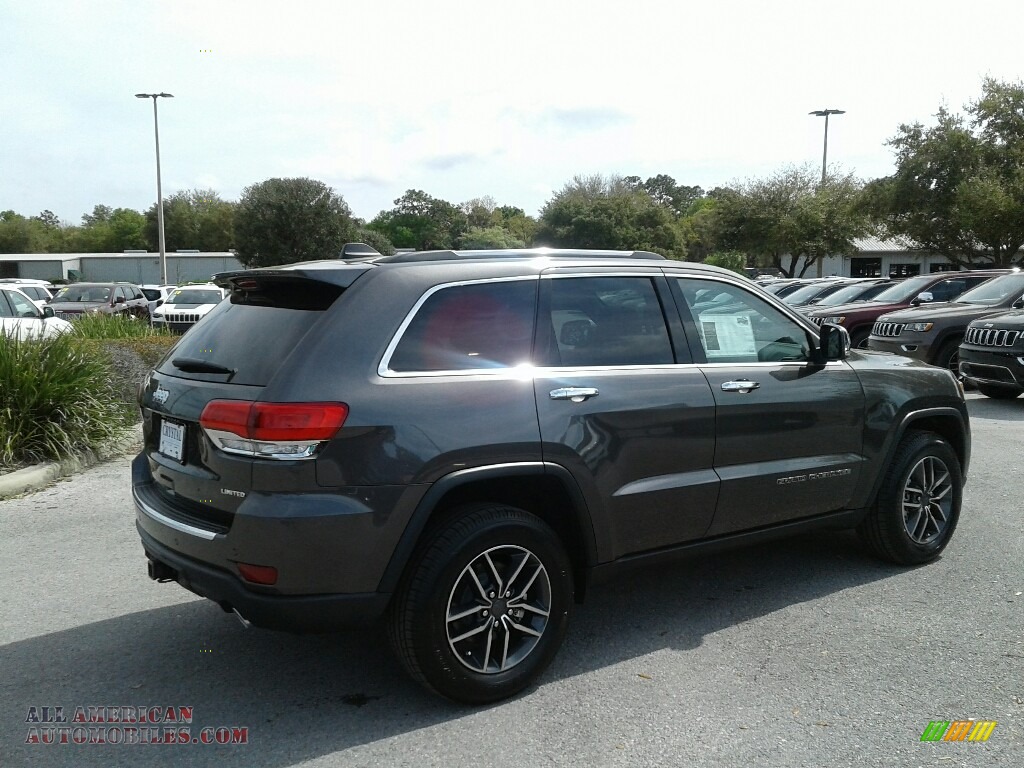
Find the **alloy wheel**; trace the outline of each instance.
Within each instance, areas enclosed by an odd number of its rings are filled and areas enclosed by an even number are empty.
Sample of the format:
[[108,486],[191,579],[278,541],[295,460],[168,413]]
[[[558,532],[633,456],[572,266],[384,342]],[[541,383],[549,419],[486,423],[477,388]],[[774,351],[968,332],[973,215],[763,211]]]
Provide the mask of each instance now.
[[551,586],[547,571],[537,556],[523,547],[507,545],[491,548],[474,558],[458,577],[447,601],[446,630],[450,648],[461,664],[476,673],[495,674],[509,670],[522,662],[537,646],[548,624],[551,604]]

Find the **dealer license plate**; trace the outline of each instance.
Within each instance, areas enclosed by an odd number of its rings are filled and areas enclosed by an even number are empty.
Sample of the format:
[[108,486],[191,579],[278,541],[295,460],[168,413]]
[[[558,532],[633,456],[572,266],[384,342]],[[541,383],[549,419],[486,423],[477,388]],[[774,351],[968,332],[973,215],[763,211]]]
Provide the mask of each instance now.
[[159,452],[164,455],[180,462],[184,460],[185,425],[162,420],[159,443]]

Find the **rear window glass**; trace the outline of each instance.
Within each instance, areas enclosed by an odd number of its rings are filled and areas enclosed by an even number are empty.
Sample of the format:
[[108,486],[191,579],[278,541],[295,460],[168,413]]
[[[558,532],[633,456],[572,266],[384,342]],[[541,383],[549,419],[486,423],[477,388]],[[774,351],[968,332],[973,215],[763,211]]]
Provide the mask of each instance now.
[[173,292],[168,298],[167,303],[174,304],[207,304],[216,303],[221,300],[222,295],[219,291],[207,289],[181,289]]
[[[261,282],[255,290],[236,291],[222,301],[198,324],[193,327],[162,362],[158,369],[163,374],[187,378],[250,385],[266,385],[306,334],[344,290],[337,286],[309,281]],[[173,360],[182,358],[207,363],[233,372],[227,373],[184,371],[173,365]]]

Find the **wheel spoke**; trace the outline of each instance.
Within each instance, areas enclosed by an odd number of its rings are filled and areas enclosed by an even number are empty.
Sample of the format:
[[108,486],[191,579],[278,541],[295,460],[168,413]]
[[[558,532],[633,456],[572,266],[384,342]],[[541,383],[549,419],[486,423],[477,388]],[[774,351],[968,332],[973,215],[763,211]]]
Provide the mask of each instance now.
[[514,599],[518,601],[524,599],[528,591],[533,584],[537,577],[544,570],[542,565],[538,565],[538,566],[524,588],[519,593]]
[[489,553],[484,553],[484,557],[494,577],[496,585],[496,589],[499,595],[504,591],[503,583],[491,558]]
[[482,671],[486,672],[489,662],[494,632],[493,628],[488,631],[485,651],[482,664]]
[[508,602],[508,608],[527,610],[538,615],[546,618],[549,616],[549,612],[540,608],[536,607],[524,602]]
[[510,590],[525,566],[529,559],[529,556],[525,552],[518,566],[512,576],[508,580],[506,584],[506,591]]
[[479,612],[484,606],[476,605],[455,615],[451,615],[447,617],[447,622],[450,623],[470,616]]
[[480,581],[471,565],[468,569],[467,569],[482,599],[489,604],[490,601],[487,593]]
[[450,640],[452,644],[458,643],[468,638],[476,635],[484,631],[490,627],[491,622],[488,620],[480,626]]
[[499,670],[504,672],[507,662],[511,633],[506,627],[501,664]]
[[538,638],[541,637],[542,633],[534,630],[531,628],[513,621],[511,623],[512,627],[524,633]]

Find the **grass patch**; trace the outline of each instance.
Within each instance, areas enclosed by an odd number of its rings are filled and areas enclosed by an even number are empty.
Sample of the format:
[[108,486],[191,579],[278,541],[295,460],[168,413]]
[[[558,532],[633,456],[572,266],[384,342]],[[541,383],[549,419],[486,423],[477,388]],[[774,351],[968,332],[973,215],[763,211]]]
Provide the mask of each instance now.
[[73,334],[63,334],[52,338],[21,340],[0,334],[0,466],[11,468],[24,464],[64,458],[87,449],[94,449],[123,435],[126,429],[137,420],[137,407],[125,400],[114,384],[110,357],[103,349],[91,349]]
[[116,339],[166,337],[171,337],[171,332],[165,328],[153,328],[148,321],[123,315],[85,314],[75,318],[72,322],[74,335],[85,338],[98,339]]

